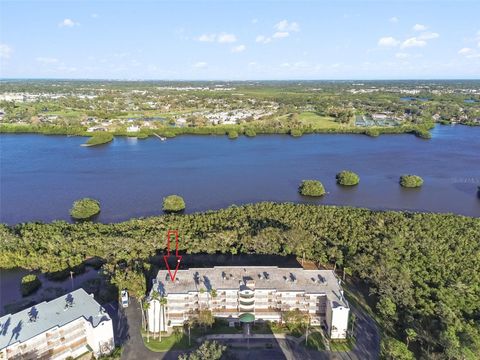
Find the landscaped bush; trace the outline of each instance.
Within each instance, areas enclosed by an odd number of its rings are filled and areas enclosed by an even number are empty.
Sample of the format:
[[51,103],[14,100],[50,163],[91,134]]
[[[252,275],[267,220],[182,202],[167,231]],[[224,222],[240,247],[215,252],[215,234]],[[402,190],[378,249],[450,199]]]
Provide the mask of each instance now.
[[185,203],[183,198],[177,195],[169,195],[163,199],[163,210],[167,212],[176,212],[181,211],[185,209]]
[[294,137],[299,137],[303,135],[303,134],[302,130],[298,129],[291,129],[289,132],[290,135]]
[[421,177],[414,175],[402,175],[400,178],[400,186],[410,188],[419,187],[423,185],[423,180]]
[[256,135],[256,134],[255,130],[248,128],[250,129],[246,129],[245,131],[245,135],[249,137],[255,137]]
[[338,184],[346,186],[351,186],[356,185],[358,184],[360,179],[358,175],[355,173],[351,171],[344,170],[342,171],[336,175],[336,179]]
[[299,191],[301,195],[308,196],[321,196],[325,194],[325,190],[323,185],[320,181],[316,180],[303,180],[300,186],[299,187]]
[[235,139],[239,137],[237,136],[239,136],[237,131],[235,130],[229,130],[227,134],[229,139]]
[[92,137],[90,137],[86,143],[86,145],[90,146],[94,146],[98,145],[105,144],[112,141],[114,137],[111,133],[105,132],[95,132]]
[[38,278],[38,276],[33,274],[31,274],[24,276],[21,280],[21,291],[23,296],[27,296],[33,293],[40,288],[41,284],[41,282]]
[[86,220],[96,215],[100,212],[100,204],[97,200],[89,198],[84,198],[74,202],[72,208],[70,212],[71,217],[77,220]]

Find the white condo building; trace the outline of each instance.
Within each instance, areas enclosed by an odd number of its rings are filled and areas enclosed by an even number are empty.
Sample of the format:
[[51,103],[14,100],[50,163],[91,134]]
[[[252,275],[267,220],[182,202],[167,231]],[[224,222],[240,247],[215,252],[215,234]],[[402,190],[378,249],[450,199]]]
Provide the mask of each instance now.
[[100,304],[95,301],[92,295],[87,294],[82,288],[50,301],[41,303],[14,314],[8,314],[0,318],[0,360],[23,359],[27,360],[34,359],[65,359],[69,357],[75,358],[83,354],[90,353],[97,357],[103,354],[108,354],[114,349],[114,338],[112,320]]
[[230,267],[196,268],[178,271],[173,283],[167,270],[161,270],[153,281],[153,286],[150,295],[156,290],[167,304],[161,305],[159,300],[149,299],[148,324],[151,332],[166,331],[175,326],[181,326],[194,313],[204,309],[209,309],[215,317],[225,318],[232,325],[239,322],[248,323],[256,320],[282,321],[282,312],[297,309],[308,314],[311,325],[318,326],[323,325],[331,339],[344,339],[347,335],[349,312],[349,306],[343,295],[339,280],[332,270],[306,270],[302,268],[279,268],[275,266]]

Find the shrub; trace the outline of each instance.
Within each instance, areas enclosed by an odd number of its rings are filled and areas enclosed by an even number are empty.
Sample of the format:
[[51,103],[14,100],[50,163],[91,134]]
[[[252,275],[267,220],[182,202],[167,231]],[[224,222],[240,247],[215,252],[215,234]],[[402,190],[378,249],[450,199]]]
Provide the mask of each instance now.
[[231,139],[235,139],[239,137],[237,136],[239,136],[237,131],[235,130],[231,130],[227,132],[228,138]]
[[350,171],[344,170],[343,170],[336,175],[336,179],[338,184],[346,186],[353,186],[358,184],[360,179],[358,175],[355,173]]
[[72,208],[70,212],[71,217],[78,220],[86,220],[96,215],[100,212],[100,204],[97,200],[89,198],[84,198],[74,202]]
[[172,130],[163,130],[165,131],[160,131],[159,134],[164,137],[168,138],[172,138],[176,137],[175,131],[174,133]]
[[40,288],[41,284],[41,282],[38,278],[38,276],[33,274],[31,274],[24,276],[21,280],[21,288],[22,296],[27,296],[31,294]]
[[294,137],[299,137],[303,135],[303,134],[302,130],[298,129],[291,129],[289,132],[290,135]]
[[245,131],[245,135],[249,137],[255,137],[256,135],[256,134],[255,130],[248,128],[250,129],[246,129]]
[[321,196],[325,194],[325,190],[323,185],[320,181],[316,180],[303,180],[300,186],[299,187],[299,191],[301,195],[308,196]]
[[185,209],[185,203],[183,198],[177,195],[169,195],[163,199],[163,210],[167,212],[177,212],[181,211]]
[[402,175],[400,178],[400,186],[410,188],[419,187],[423,185],[423,180],[421,177],[414,175]]
[[371,137],[378,137],[380,135],[380,131],[378,129],[370,128],[365,131],[365,134]]
[[94,133],[92,137],[91,137],[87,140],[86,145],[90,146],[94,146],[104,144],[112,141],[114,136],[110,133],[106,132],[97,132],[95,133]]

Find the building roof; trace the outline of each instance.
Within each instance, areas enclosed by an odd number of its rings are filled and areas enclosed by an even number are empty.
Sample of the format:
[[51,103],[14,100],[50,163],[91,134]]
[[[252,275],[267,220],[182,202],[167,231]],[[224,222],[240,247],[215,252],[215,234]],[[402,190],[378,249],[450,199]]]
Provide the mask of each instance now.
[[0,350],[17,342],[24,342],[53,328],[63,326],[79,318],[84,318],[88,321],[95,327],[104,321],[110,321],[111,319],[100,304],[95,301],[92,295],[90,295],[81,288],[68,294],[50,301],[40,303],[14,314],[8,314],[0,318]]
[[274,289],[278,291],[304,292],[316,294],[326,294],[334,307],[341,306],[349,307],[344,298],[339,281],[332,270],[308,270],[301,268],[280,268],[276,266],[216,266],[212,268],[191,268],[187,270],[178,270],[175,281],[172,282],[167,270],[159,270],[152,290],[156,290],[163,296],[170,294],[196,292],[203,288],[205,291],[214,290],[239,289],[251,281],[255,281],[255,289]]

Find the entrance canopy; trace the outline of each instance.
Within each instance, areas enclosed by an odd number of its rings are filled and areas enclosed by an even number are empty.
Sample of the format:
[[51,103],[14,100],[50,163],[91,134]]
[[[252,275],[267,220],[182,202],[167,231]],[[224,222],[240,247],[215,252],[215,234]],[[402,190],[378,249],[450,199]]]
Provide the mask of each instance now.
[[245,323],[249,323],[254,322],[255,318],[254,314],[249,313],[245,313],[239,316],[239,318],[240,322]]

